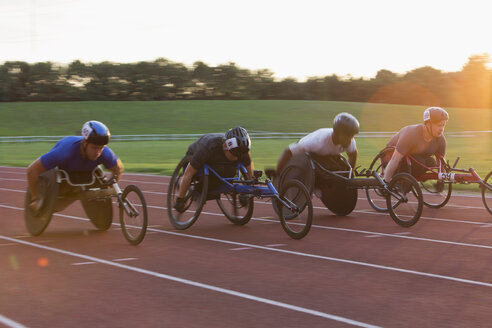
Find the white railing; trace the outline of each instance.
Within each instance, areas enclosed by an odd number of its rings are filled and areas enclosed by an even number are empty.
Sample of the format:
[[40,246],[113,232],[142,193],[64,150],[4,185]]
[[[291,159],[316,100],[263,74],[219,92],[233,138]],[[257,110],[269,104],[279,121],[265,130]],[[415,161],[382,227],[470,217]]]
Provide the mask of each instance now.
[[[143,134],[141,135],[111,135],[111,141],[154,141],[191,140],[195,140],[204,134]],[[31,142],[56,142],[65,136],[5,136],[0,138],[0,143]],[[251,139],[298,139],[308,134],[309,133],[294,133],[272,132],[250,132]],[[397,131],[392,132],[362,132],[357,135],[356,138],[391,138]],[[460,132],[447,132],[444,134],[448,137],[472,137],[484,134],[492,133],[492,131],[464,131]]]

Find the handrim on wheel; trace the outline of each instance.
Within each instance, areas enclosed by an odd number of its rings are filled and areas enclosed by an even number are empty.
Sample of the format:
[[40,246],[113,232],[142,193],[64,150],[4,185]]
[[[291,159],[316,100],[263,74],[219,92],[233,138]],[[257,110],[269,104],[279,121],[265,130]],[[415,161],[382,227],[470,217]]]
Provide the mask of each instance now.
[[293,239],[300,239],[306,236],[309,231],[312,224],[313,208],[310,194],[306,187],[298,180],[295,179],[288,181],[283,185],[279,195],[281,199],[293,208],[291,209],[279,203],[278,207],[281,224],[285,232]]
[[[365,190],[368,202],[372,208],[379,212],[388,212],[388,209],[386,199],[386,195],[384,191],[380,188],[367,188]],[[383,173],[384,167],[383,158],[390,155],[388,154],[394,150],[387,148],[381,151],[373,160],[370,165],[368,171],[376,171],[380,177],[383,177]]]
[[423,208],[423,199],[422,192],[417,182],[414,177],[407,173],[399,173],[394,175],[391,181],[388,185],[388,189],[393,193],[387,195],[387,207],[392,218],[397,224],[403,227],[409,227],[415,224],[420,218]]
[[43,203],[42,207],[38,212],[40,213],[32,213],[29,207],[31,200],[31,194],[29,190],[26,191],[25,202],[24,217],[27,230],[31,235],[36,236],[42,234],[49,224],[53,213],[56,202],[56,198],[58,194],[58,184],[53,182],[55,181],[54,176],[57,172],[54,170],[50,170],[41,174],[38,178],[38,192],[43,198]]
[[208,185],[208,176],[204,175],[203,174],[193,178],[185,196],[185,209],[183,213],[180,213],[173,208],[174,204],[175,204],[181,182],[183,178],[185,170],[189,163],[191,156],[185,156],[180,162],[176,168],[171,178],[169,185],[167,197],[167,209],[169,218],[171,223],[176,229],[183,230],[189,228],[198,218],[206,200]]
[[121,203],[119,203],[119,210],[120,222],[123,234],[129,243],[133,245],[137,245],[142,242],[145,236],[148,222],[146,202],[142,192],[136,185],[128,185],[124,190],[121,196]]

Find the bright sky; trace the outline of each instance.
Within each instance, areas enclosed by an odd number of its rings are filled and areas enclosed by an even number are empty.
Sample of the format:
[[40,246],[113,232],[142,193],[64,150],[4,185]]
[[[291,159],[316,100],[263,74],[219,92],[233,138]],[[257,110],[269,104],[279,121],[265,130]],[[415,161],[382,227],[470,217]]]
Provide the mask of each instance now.
[[447,0],[281,0],[132,0],[0,0],[0,63],[9,60],[21,60],[30,62],[49,61],[65,63],[78,59],[84,62],[100,62],[106,60],[116,62],[152,61],[159,57],[190,65],[199,60],[211,65],[235,62],[238,66],[254,70],[264,68],[271,69],[277,78],[293,77],[302,81],[308,76],[323,76],[331,74],[374,77],[378,70],[385,68],[399,74],[426,65],[445,71],[459,71],[470,55],[487,53],[492,54],[492,20],[490,16],[492,5],[490,0],[451,1]]

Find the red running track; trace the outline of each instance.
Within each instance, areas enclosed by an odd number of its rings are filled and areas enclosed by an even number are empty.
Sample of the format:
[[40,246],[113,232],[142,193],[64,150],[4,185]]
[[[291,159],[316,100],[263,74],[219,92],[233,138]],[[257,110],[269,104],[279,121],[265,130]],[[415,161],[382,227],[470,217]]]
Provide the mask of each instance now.
[[492,216],[484,208],[478,195],[453,195],[449,204],[438,210],[425,208],[421,220],[412,228],[402,228],[396,225],[387,214],[376,213],[370,208],[361,190],[356,210],[346,217],[333,216],[316,198],[313,227],[305,238],[298,241],[289,238],[281,227],[269,202],[256,201],[253,219],[245,226],[234,226],[222,215],[214,202],[209,200],[196,224],[186,231],[174,230],[168,220],[165,199],[169,177],[131,174],[125,174],[121,186],[129,183],[136,184],[144,191],[149,211],[149,230],[142,244],[136,247],[129,245],[120,232],[117,217],[108,232],[97,232],[78,203],[55,215],[46,231],[39,238],[27,235],[23,219],[23,201],[26,185],[25,168],[0,167],[0,326],[13,327],[358,327],[490,327],[492,318]]

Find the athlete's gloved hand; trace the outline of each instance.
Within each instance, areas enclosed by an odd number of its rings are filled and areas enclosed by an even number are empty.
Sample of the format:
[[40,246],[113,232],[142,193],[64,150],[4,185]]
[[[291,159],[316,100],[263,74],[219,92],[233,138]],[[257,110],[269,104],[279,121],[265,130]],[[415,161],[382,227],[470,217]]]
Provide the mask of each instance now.
[[183,213],[185,210],[185,199],[183,198],[178,197],[177,196],[175,206],[174,204],[173,208],[180,213]]
[[249,200],[250,196],[246,194],[240,194],[238,198],[239,198],[239,203],[241,207],[244,207],[248,205]]

